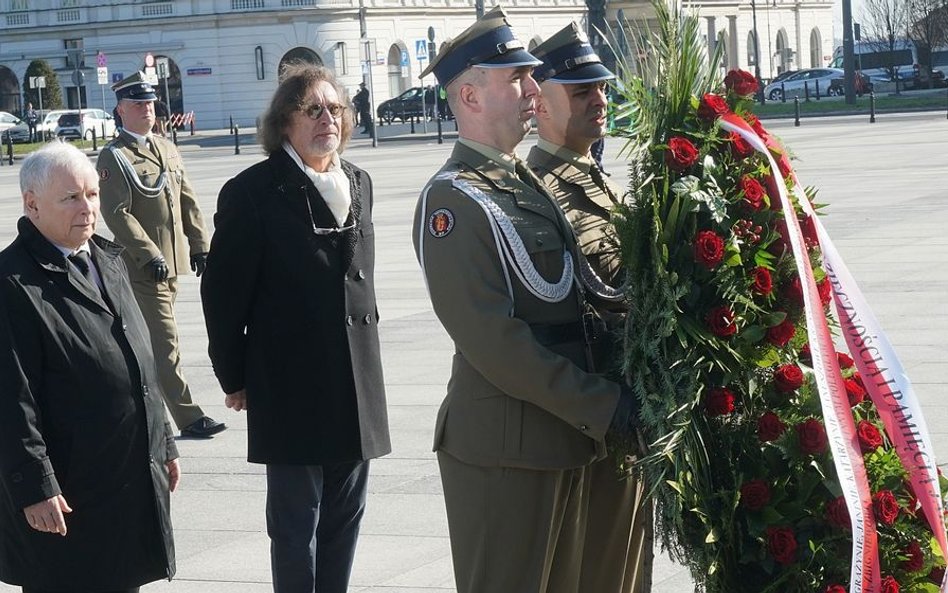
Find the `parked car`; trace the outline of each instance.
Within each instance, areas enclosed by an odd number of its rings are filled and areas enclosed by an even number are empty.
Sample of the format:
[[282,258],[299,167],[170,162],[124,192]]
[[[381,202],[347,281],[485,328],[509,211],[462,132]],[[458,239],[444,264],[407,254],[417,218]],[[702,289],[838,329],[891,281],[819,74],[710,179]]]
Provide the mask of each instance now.
[[764,92],[766,97],[774,102],[785,98],[804,97],[808,89],[810,95],[815,96],[818,88],[820,94],[824,96],[834,96],[842,94],[843,89],[840,83],[844,76],[844,70],[835,68],[813,68],[800,70],[777,82],[773,82],[766,86]]
[[27,123],[21,120],[21,121],[12,127],[4,129],[0,133],[0,141],[5,144],[12,140],[13,143],[24,143],[29,141],[29,129]]
[[2,131],[13,127],[20,123],[21,120],[15,116],[7,112],[0,111],[0,131]]
[[[395,118],[405,122],[412,118],[421,117],[424,112],[422,104],[425,91],[422,87],[412,87],[396,97],[382,102],[377,109],[377,115],[380,121],[390,124]],[[425,107],[430,114],[433,109],[433,92],[429,92],[425,102]]]
[[86,109],[81,111],[75,110],[68,111],[59,117],[55,132],[57,137],[71,139],[82,139],[92,140],[93,132],[100,138],[112,138],[116,132],[115,122],[113,116],[100,109]]

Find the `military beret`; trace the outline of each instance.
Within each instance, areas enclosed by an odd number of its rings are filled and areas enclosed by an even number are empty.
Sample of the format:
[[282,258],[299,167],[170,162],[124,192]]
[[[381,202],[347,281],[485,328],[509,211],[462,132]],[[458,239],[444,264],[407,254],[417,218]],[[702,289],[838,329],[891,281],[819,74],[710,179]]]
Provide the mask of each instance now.
[[144,72],[138,71],[133,74],[112,85],[111,89],[115,92],[117,101],[120,101],[124,99],[134,101],[156,101],[157,99],[153,86],[145,80]]
[[466,30],[444,45],[438,55],[421,74],[421,78],[433,71],[441,86],[446,86],[469,67],[502,68],[539,65],[540,61],[525,49],[523,43],[516,39],[513,32],[506,19],[506,13],[498,6],[485,14]]
[[543,62],[533,70],[533,78],[539,83],[546,81],[569,84],[587,83],[612,79],[616,76],[605,67],[589,42],[587,37],[576,22],[574,21],[535,48],[533,54]]

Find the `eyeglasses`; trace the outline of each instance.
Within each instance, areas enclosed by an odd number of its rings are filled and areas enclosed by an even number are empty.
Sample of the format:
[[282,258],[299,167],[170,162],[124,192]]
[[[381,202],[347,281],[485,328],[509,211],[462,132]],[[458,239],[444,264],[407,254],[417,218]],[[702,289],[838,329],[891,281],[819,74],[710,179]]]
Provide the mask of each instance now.
[[317,227],[315,219],[308,195],[303,197],[306,204],[312,227],[312,232],[318,236],[326,236],[341,233],[355,229],[357,225],[354,223],[340,227]]
[[345,111],[347,109],[345,105],[337,103],[330,103],[325,105],[317,103],[315,103],[304,107],[301,110],[307,117],[313,120],[317,120],[321,118],[324,112],[327,110],[332,118],[339,118]]

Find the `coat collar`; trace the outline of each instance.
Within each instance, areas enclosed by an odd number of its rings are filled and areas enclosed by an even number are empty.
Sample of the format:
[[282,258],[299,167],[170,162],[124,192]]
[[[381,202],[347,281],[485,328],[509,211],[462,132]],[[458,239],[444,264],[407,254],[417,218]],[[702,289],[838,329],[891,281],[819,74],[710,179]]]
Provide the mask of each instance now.
[[25,248],[42,269],[54,273],[54,278],[71,286],[102,309],[111,314],[121,315],[119,295],[124,274],[120,266],[119,255],[123,251],[122,247],[98,235],[94,235],[89,242],[90,254],[99,271],[104,287],[105,297],[115,304],[114,313],[103,297],[68,261],[61,251],[40,233],[33,223],[26,217],[21,217],[18,222],[18,231]]
[[117,142],[137,156],[161,166],[164,158],[164,155],[160,147],[160,143],[153,137],[151,142],[154,153],[149,150],[142,150],[139,145],[137,139],[133,136],[125,129],[121,129]]
[[590,165],[580,162],[575,162],[560,155],[552,153],[539,146],[535,146],[531,149],[528,159],[532,167],[548,173],[581,190],[585,197],[594,204],[608,211],[618,204],[620,194],[610,181],[606,180],[607,192],[594,183],[589,173]]

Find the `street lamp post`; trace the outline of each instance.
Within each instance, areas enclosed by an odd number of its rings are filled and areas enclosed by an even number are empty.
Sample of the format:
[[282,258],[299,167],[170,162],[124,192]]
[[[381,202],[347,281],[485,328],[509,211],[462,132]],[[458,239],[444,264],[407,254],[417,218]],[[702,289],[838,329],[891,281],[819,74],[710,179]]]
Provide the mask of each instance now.
[[755,76],[758,84],[757,97],[762,106],[765,102],[763,87],[761,78],[759,42],[758,34],[756,8],[756,0],[751,0],[753,27],[753,42],[754,56]]

